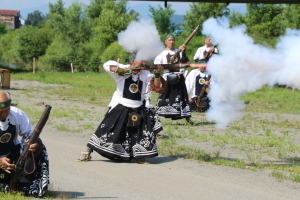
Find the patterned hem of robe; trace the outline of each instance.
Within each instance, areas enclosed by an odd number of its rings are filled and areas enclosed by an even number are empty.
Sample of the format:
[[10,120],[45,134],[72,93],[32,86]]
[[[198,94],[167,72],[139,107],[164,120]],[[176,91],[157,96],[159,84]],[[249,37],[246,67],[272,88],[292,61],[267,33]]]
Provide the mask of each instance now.
[[119,104],[104,116],[105,117],[94,134],[92,136],[89,141],[87,146],[94,150],[105,157],[114,160],[118,160],[129,161],[134,158],[146,158],[158,156],[158,153],[156,143],[156,134],[162,130],[161,123],[157,114],[153,111],[149,109],[142,106],[138,109],[138,113],[142,116],[141,124],[139,129],[131,128],[127,127],[128,113],[132,112],[132,108],[127,108],[120,104]]

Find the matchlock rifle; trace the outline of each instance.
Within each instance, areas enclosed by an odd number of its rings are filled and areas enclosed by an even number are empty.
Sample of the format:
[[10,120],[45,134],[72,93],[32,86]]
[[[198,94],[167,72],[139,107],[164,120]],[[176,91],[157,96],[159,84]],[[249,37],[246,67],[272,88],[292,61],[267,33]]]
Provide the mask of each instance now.
[[46,105],[44,111],[35,128],[32,134],[29,139],[28,143],[25,145],[24,149],[18,159],[16,163],[15,162],[15,167],[12,173],[10,181],[10,189],[13,190],[17,190],[18,185],[18,181],[20,177],[21,172],[24,170],[26,159],[30,151],[29,150],[29,146],[32,144],[37,143],[39,136],[49,117],[51,108],[53,108],[49,105]]
[[[190,35],[181,46],[187,46],[187,45],[194,36],[198,31],[200,27],[200,25],[198,25]],[[174,61],[177,56],[178,58],[178,56],[181,51],[181,49],[177,50],[179,51],[176,51],[174,55],[170,58],[170,62],[168,63],[172,64]]]

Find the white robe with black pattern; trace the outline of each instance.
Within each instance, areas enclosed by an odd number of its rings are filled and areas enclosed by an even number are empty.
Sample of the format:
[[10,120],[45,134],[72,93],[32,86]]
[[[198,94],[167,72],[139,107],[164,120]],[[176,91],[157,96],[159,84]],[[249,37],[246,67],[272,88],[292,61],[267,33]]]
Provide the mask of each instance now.
[[[187,92],[186,88],[184,75],[185,71],[184,69],[179,69],[181,70],[173,71],[169,70],[165,70],[163,77],[167,82],[167,88],[164,92],[160,94],[157,101],[156,108],[158,115],[166,118],[179,119],[184,118],[188,118],[191,116],[190,109]],[[170,50],[164,49],[155,59],[153,64],[169,64],[171,56],[175,54],[178,49]],[[178,80],[178,84],[174,85],[170,85],[167,80],[168,80],[168,75],[176,74],[179,78]],[[182,55],[182,51],[177,58],[174,63],[178,63]]]
[[[157,115],[154,111],[147,108],[143,105],[144,95],[143,95],[147,89],[149,81],[151,80],[153,76],[149,71],[143,70],[137,74],[132,74],[121,76],[116,73],[110,71],[109,66],[112,65],[117,66],[120,64],[114,61],[113,61],[109,61],[103,65],[104,69],[112,76],[117,84],[117,89],[113,96],[113,103],[110,104],[111,108],[97,129],[88,142],[87,146],[99,153],[101,155],[110,159],[116,160],[129,161],[134,158],[141,158],[154,157],[158,155],[156,143],[156,134],[162,130],[161,123]],[[137,108],[137,113],[140,114],[142,119],[139,128],[127,127],[128,115],[129,113],[133,112],[133,108]],[[124,86],[129,83],[129,88]]]

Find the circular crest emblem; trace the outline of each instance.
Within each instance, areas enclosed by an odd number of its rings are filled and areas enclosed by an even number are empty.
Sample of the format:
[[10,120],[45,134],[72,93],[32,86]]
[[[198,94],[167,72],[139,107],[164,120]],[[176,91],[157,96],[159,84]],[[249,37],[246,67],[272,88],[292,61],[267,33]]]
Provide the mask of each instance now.
[[137,84],[134,83],[130,85],[129,88],[130,92],[132,93],[136,93],[138,91],[138,87]]
[[137,121],[138,119],[139,118],[135,115],[132,115],[131,120],[133,121]]
[[201,78],[200,80],[199,78],[199,84],[201,84],[201,85],[205,83],[205,79]]
[[7,133],[3,134],[0,138],[0,142],[3,143],[7,143],[11,138],[11,134],[10,133]]

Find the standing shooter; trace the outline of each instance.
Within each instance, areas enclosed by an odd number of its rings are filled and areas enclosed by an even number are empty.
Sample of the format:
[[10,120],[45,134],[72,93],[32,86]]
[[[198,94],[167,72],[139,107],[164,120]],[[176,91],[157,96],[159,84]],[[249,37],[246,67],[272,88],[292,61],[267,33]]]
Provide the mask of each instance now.
[[218,49],[216,47],[217,45],[212,46],[212,42],[211,38],[206,38],[204,41],[204,46],[198,48],[195,54],[193,59],[195,62],[202,63],[207,63],[209,60],[213,55],[214,54],[218,54]]
[[158,156],[158,152],[156,144],[156,134],[162,130],[161,123],[157,114],[152,110],[145,107],[144,102],[144,95],[150,81],[152,91],[163,92],[165,86],[163,78],[160,75],[163,68],[162,66],[158,66],[155,72],[155,78],[149,71],[134,67],[144,63],[141,61],[135,60],[135,57],[131,57],[130,65],[124,68],[119,67],[119,63],[112,61],[106,62],[103,66],[106,71],[110,74],[117,84],[117,89],[115,95],[115,100],[116,104],[112,106],[103,119],[95,133],[91,137],[87,145],[87,151],[82,153],[82,157],[76,161],[89,161],[91,158],[90,154],[94,150],[103,156],[115,161],[119,161],[128,162],[132,160],[137,163],[150,163],[144,159],[147,158]]
[[[184,68],[180,69],[170,70],[165,70],[163,77],[167,82],[167,87],[166,91],[160,94],[157,101],[157,111],[158,115],[166,118],[170,118],[174,120],[185,118],[190,124],[194,124],[190,119],[191,115],[190,113],[190,109],[188,100],[188,96],[185,83],[184,72]],[[175,47],[175,38],[172,34],[168,34],[165,38],[164,42],[166,46],[165,50],[164,50],[154,59],[154,64],[163,64],[190,63],[189,59],[185,56],[185,45],[180,46],[178,50]],[[177,51],[181,51],[175,58],[173,57]]]

